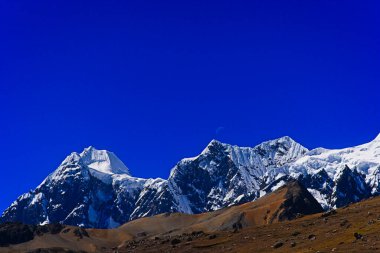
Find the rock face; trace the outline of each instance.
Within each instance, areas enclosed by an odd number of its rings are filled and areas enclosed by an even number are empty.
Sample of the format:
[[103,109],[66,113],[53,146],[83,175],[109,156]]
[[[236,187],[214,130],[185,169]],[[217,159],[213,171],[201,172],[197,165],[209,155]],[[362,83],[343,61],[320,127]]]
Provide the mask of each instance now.
[[29,224],[60,223],[85,227],[108,228],[116,227],[130,220],[166,212],[198,213],[216,210],[228,206],[249,202],[277,189],[290,180],[297,179],[301,182],[325,209],[339,207],[379,193],[380,165],[380,136],[371,142],[359,146],[338,150],[331,150],[320,148],[309,151],[289,137],[284,137],[262,143],[252,148],[234,146],[214,140],[196,157],[183,159],[172,169],[168,179],[142,179],[131,176],[128,169],[113,153],[89,147],[79,154],[74,152],[66,158],[59,167],[34,190],[19,197],[3,214],[0,221],[17,221]]
[[46,233],[55,234],[59,233],[65,227],[60,224],[51,224],[40,226],[32,225],[28,225],[20,223],[5,223],[0,225],[0,247],[5,247],[14,244],[18,244],[33,240],[36,235],[41,236]]
[[57,169],[50,175],[34,190],[19,197],[4,213],[2,219],[4,221],[17,221],[28,224],[61,223],[69,225],[74,225],[88,227],[97,227],[101,228],[114,227],[128,220],[129,216],[134,209],[137,198],[147,180],[138,178],[131,177],[125,165],[112,153],[105,151],[100,151],[91,147],[84,150],[81,154],[73,153],[66,158]]
[[356,202],[374,195],[378,195],[380,191],[379,185],[380,157],[380,134],[374,140],[368,143],[354,147],[335,150],[331,150],[319,148],[310,151],[286,168],[280,169],[285,174],[298,179],[302,182],[325,209],[330,208],[337,208],[345,205],[349,203]]
[[282,209],[283,209],[279,215],[279,221],[290,220],[295,219],[299,215],[306,215],[323,212],[323,208],[321,206],[308,190],[301,184],[296,180],[291,180],[286,186],[287,190],[284,203],[283,202]]
[[[169,212],[175,211],[189,213],[198,213],[216,210],[227,206],[244,203],[256,199],[261,196],[260,190],[273,180],[268,180],[270,171],[294,161],[306,153],[308,150],[288,137],[284,137],[276,140],[265,142],[253,148],[244,148],[221,143],[215,140],[211,141],[201,154],[196,157],[181,160],[172,170],[169,178],[159,190],[149,188],[139,196],[141,203],[147,203],[154,207],[165,205],[169,202],[172,203]],[[132,214],[132,218],[141,217],[145,212],[136,212]],[[147,207],[140,203],[139,207],[149,211]],[[153,212],[148,215],[155,214]]]
[[193,233],[197,231],[202,231],[209,234],[218,231],[232,231],[237,232],[244,228],[260,226],[294,219],[301,216],[323,212],[323,208],[320,205],[302,184],[293,179],[276,190],[254,201],[221,209],[214,211],[193,215],[178,213],[171,214],[167,213],[144,218],[131,221],[119,227],[119,231],[128,231],[134,237],[141,235],[150,237],[163,235],[168,236],[175,234],[181,235]]

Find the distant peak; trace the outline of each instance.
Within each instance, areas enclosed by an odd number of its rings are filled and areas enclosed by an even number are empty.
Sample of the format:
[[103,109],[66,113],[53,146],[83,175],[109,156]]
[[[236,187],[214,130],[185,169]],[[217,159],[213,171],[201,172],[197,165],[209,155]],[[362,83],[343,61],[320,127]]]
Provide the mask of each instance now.
[[80,156],[77,152],[73,152],[68,156],[67,156],[63,162],[62,163],[62,164],[73,163],[77,162],[79,161],[81,157]]
[[289,136],[284,136],[279,138],[278,138],[273,141],[284,141],[293,142],[297,142]]
[[215,139],[212,139],[208,145],[209,146],[211,146],[217,144],[221,144],[221,142]]
[[98,150],[92,146],[90,146],[84,149],[84,151],[85,151]]
[[267,141],[255,146],[255,149],[259,151],[260,154],[267,155],[278,155],[283,158],[286,159],[280,163],[287,162],[300,158],[302,156],[309,151],[309,150],[288,136],[284,136],[279,138]]
[[297,144],[301,145],[300,144],[290,137],[288,136],[284,136],[282,137],[281,137],[267,141],[263,142],[264,143],[259,144],[259,146],[261,145],[265,145],[279,143]]
[[79,155],[83,163],[88,167],[92,169],[103,173],[110,174],[126,174],[130,175],[128,169],[124,163],[113,153],[106,150],[99,150],[92,146],[89,146],[83,150],[83,152]]
[[209,152],[211,147],[211,149],[214,147],[220,146],[221,145],[225,145],[219,141],[215,139],[212,139],[206,147],[202,152],[201,154],[205,154]]
[[[94,147],[92,146],[88,146],[90,147],[84,148],[84,150],[78,155],[82,158],[87,156],[95,152],[96,152],[100,151],[98,150]],[[99,150],[102,152],[102,151],[104,152],[108,152],[105,150]]]
[[209,150],[207,149],[211,147],[221,146],[223,146],[221,145],[225,146],[230,144],[226,144],[219,141],[215,139],[212,139],[206,147],[205,150],[205,151]]

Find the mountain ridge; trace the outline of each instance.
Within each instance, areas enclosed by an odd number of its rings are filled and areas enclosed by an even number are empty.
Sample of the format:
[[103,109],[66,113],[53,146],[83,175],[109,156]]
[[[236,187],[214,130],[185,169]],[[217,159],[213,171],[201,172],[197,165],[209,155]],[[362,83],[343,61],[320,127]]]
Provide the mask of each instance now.
[[[73,249],[78,249],[90,245],[97,245],[92,247],[90,251],[103,251],[106,246],[128,251],[125,247],[132,239],[145,238],[174,237],[185,235],[197,235],[222,232],[237,232],[243,229],[293,220],[301,216],[314,214],[322,212],[322,208],[309,192],[295,179],[275,191],[255,201],[236,206],[227,207],[216,211],[198,214],[166,213],[134,220],[124,224],[116,229],[104,230],[100,231],[96,229],[81,229],[60,224],[38,225],[26,225],[18,223],[12,223],[0,224],[0,253],[3,246],[15,250],[29,249],[37,247],[52,247],[72,245]],[[86,236],[87,242],[82,240]]]
[[380,148],[379,135],[372,142],[349,148],[332,150],[320,148],[309,150],[287,136],[264,142],[253,147],[241,147],[212,140],[198,156],[182,159],[172,168],[168,179],[148,179],[133,177],[126,166],[111,151],[97,150],[91,146],[79,154],[74,152],[65,159],[56,170],[52,173],[34,190],[21,196],[4,211],[0,221],[18,221],[37,224],[55,222],[86,227],[112,228],[134,219],[167,212],[202,213],[255,200],[277,189],[290,180],[297,179],[304,184],[311,193],[325,209],[334,208],[377,194],[379,190],[380,168]]

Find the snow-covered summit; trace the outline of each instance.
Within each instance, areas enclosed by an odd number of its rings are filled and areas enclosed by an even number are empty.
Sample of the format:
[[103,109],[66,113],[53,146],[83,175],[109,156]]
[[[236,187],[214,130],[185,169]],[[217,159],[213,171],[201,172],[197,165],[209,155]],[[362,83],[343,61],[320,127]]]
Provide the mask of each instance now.
[[284,136],[276,139],[264,142],[258,145],[254,148],[257,152],[264,156],[266,159],[270,160],[278,166],[281,166],[285,164],[295,160],[303,156],[309,150],[288,136]]
[[73,152],[62,162],[61,166],[65,166],[67,164],[78,163],[78,162],[87,167],[98,172],[111,175],[116,174],[125,174],[130,175],[129,169],[126,166],[115,154],[106,150],[98,150],[92,146],[88,146],[90,147],[84,149],[81,153]]
[[338,172],[347,166],[352,169],[354,169],[367,176],[367,180],[369,180],[379,167],[380,163],[380,135],[373,140],[364,144],[352,147],[340,149],[325,149],[319,148],[315,150],[312,150],[304,156],[296,161],[290,168],[290,173],[298,173],[302,172],[313,173],[318,170],[323,169],[327,172],[329,176],[333,178]]
[[83,150],[83,152],[80,155],[84,164],[90,168],[106,174],[126,174],[130,175],[129,171],[125,164],[113,153],[106,150],[98,150],[91,146]]
[[91,146],[84,149],[82,153],[73,152],[63,161],[57,169],[53,172],[35,189],[27,193],[20,196],[3,214],[7,220],[13,220],[33,224],[37,224],[47,222],[61,223],[79,226],[103,228],[111,228],[116,227],[128,221],[130,214],[134,211],[135,203],[147,180],[130,176],[128,169],[120,159],[113,153],[105,150],[98,150]]
[[380,138],[378,135],[374,140],[361,145],[340,149],[334,149],[318,148],[310,151],[289,165],[286,169],[282,169],[281,172],[289,176],[303,180],[303,182],[317,199],[325,208],[332,207],[337,207],[360,200],[371,195],[375,195],[380,193]]
[[64,224],[103,228],[115,227],[131,219],[169,212],[201,213],[254,200],[276,189],[290,180],[297,179],[305,186],[325,209],[339,207],[380,193],[380,134],[373,140],[365,144],[342,149],[332,149],[320,148],[309,150],[287,136],[264,142],[253,147],[241,147],[213,140],[195,157],[182,159],[173,168],[168,179],[145,179],[132,177],[127,167],[111,152],[88,147],[83,152],[70,154],[53,173],[48,176],[36,189],[19,197],[3,214],[0,221],[19,221],[32,224],[47,222],[60,222]]
[[[184,167],[183,165],[197,161],[200,167],[212,173],[222,169],[219,165],[224,157],[228,158],[239,170],[241,174],[249,174],[243,177],[248,180],[253,176],[262,177],[270,168],[281,167],[286,164],[294,161],[303,156],[309,150],[286,135],[279,138],[267,141],[253,147],[243,147],[229,144],[213,139],[204,149],[200,154],[194,157],[182,159],[171,171],[170,177],[172,177]],[[252,184],[251,181],[248,185]]]
[[218,146],[226,146],[230,144],[225,144],[215,139],[212,139],[206,147],[201,153],[201,155],[204,154],[202,155],[209,153],[212,148]]

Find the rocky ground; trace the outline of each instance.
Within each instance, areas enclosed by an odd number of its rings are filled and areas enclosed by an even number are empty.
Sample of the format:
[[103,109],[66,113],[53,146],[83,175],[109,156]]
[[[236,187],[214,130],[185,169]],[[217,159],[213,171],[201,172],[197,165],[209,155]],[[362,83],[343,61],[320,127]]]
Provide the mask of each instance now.
[[[306,215],[297,215],[294,220],[268,222],[268,217],[274,212],[282,209],[285,203],[289,202],[289,196],[281,202],[279,196],[287,196],[294,188],[287,186],[278,190],[276,194],[266,201],[274,200],[266,205],[253,204],[231,208],[216,214],[211,213],[195,216],[184,216],[180,214],[164,215],[140,220],[113,230],[80,229],[73,227],[53,227],[49,229],[41,227],[32,229],[34,239],[24,243],[0,247],[0,252],[117,252],[121,253],[128,252],[380,252],[380,197],[376,197],[329,212]],[[227,217],[236,221],[236,210],[245,215],[241,222],[231,222]],[[17,230],[24,231],[30,229],[19,223]],[[302,199],[303,195],[299,195],[298,198],[290,198],[296,200]],[[219,223],[220,229],[216,229],[217,220]],[[258,219],[262,219],[264,221],[259,224]],[[275,209],[267,209],[270,205]],[[149,229],[153,224],[155,228]],[[197,224],[200,220],[202,225]],[[228,226],[223,226],[228,222]]]
[[184,234],[176,236],[166,236],[130,241],[125,246],[120,248],[119,252],[155,252],[159,251],[164,252],[380,252],[380,199],[376,198],[347,207],[331,213],[313,215],[301,218],[293,221],[240,229],[236,231],[226,231],[210,234],[199,231],[189,234]]

